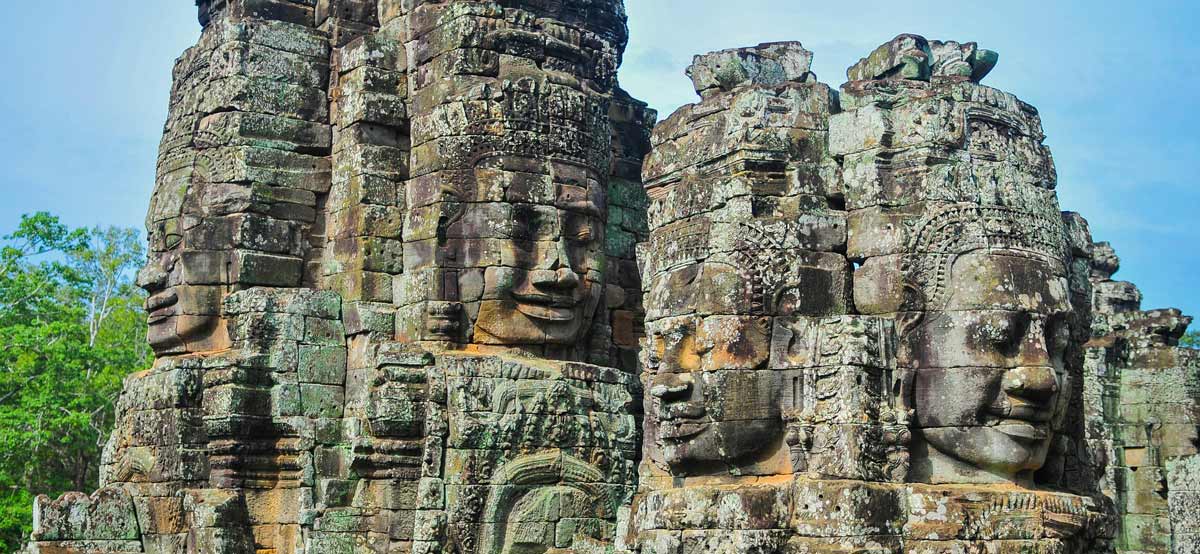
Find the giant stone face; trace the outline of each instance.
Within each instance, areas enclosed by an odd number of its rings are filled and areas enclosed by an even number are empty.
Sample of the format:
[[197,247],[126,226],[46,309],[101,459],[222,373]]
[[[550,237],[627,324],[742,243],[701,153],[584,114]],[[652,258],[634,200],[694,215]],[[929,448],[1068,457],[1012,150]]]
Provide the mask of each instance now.
[[[445,270],[460,275],[437,281],[453,283],[436,300],[462,303],[466,312],[465,342],[485,345],[559,349],[581,345],[592,324],[605,284],[604,253],[608,179],[612,161],[612,124],[609,117],[615,68],[625,41],[623,11],[607,2],[580,8],[513,1],[508,12],[439,11],[438,6],[421,6],[431,17],[422,23],[456,41],[463,57],[450,70],[457,75],[454,81],[418,78],[421,89],[415,101],[413,186],[437,198],[427,222],[437,221],[437,237],[428,232],[410,247]],[[458,25],[479,27],[473,33],[457,33]],[[418,60],[435,53],[418,52]]]
[[711,464],[743,461],[777,443],[782,434],[779,401],[780,379],[778,373],[763,367],[769,355],[771,317],[733,316],[683,316],[660,320],[651,326],[647,357],[651,375],[647,400],[648,434],[654,442],[652,455],[679,472],[702,471]]
[[511,227],[504,253],[508,255],[507,264],[486,269],[483,298],[474,336],[477,342],[508,344],[541,343],[572,345],[587,329],[596,310],[602,285],[605,200],[597,178],[588,176],[588,172],[575,168],[581,185],[554,183],[554,202],[546,204],[510,203]]
[[156,355],[163,355],[216,349],[225,342],[220,311],[220,303],[225,285],[222,280],[222,272],[206,269],[205,265],[208,260],[202,254],[189,250],[184,244],[184,238],[176,228],[177,219],[155,224],[149,231],[150,259],[138,275],[138,283],[148,294],[146,305],[149,326],[148,340]]
[[913,389],[917,425],[928,444],[932,481],[1006,481],[1031,483],[1032,472],[1044,465],[1054,432],[1059,428],[1069,393],[1063,357],[1069,341],[1067,285],[1061,267],[1041,257],[999,251],[975,251],[958,257],[950,266],[948,302],[919,316],[921,321],[904,337],[915,373]]

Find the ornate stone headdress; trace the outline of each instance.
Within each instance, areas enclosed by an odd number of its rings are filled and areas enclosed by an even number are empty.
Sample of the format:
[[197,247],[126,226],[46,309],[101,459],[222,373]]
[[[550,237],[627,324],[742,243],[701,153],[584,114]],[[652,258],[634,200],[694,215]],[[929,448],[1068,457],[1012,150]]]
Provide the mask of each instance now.
[[908,254],[902,268],[906,285],[912,290],[921,292],[925,310],[943,308],[949,299],[947,292],[951,266],[959,256],[976,250],[1002,250],[1007,253],[1045,260],[1063,266],[1068,253],[1064,227],[1061,219],[1042,213],[1023,211],[1007,207],[965,204],[951,206],[933,212],[913,225],[910,231]]

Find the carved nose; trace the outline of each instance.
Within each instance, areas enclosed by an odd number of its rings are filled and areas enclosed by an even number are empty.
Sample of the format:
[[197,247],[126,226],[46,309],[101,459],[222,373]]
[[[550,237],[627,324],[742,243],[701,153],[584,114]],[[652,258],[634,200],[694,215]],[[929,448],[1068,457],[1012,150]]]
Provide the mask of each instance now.
[[577,274],[569,268],[564,267],[560,267],[556,269],[535,270],[531,272],[530,279],[534,286],[546,289],[573,289],[579,285],[579,278]]
[[1009,396],[1035,401],[1046,401],[1059,392],[1059,385],[1056,373],[1053,368],[1044,366],[1026,366],[1012,369],[1007,371],[1004,376],[1003,385],[1005,391]]
[[661,400],[668,402],[674,400],[689,398],[692,385],[690,381],[679,379],[664,380],[655,383],[650,390],[651,395]]
[[147,291],[152,293],[158,290],[162,290],[165,286],[168,274],[155,264],[151,263],[145,266],[138,272],[136,282],[139,287]]

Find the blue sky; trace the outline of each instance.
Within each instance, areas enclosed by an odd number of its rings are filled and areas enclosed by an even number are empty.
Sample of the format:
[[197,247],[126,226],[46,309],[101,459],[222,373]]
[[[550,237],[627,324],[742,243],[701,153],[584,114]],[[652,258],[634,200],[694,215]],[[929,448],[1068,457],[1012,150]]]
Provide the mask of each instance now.
[[[1124,261],[1119,277],[1137,283],[1146,295],[1145,308],[1175,306],[1200,316],[1200,227],[1196,223],[1200,194],[1192,164],[1200,161],[1200,41],[1200,2],[1155,0],[1136,3],[1114,0],[1027,0],[909,3],[896,1],[814,2],[786,0],[627,0],[632,37],[621,74],[622,85],[666,115],[695,96],[683,71],[694,53],[771,41],[798,40],[815,53],[814,72],[834,87],[844,81],[844,70],[876,46],[905,31],[933,38],[974,41],[1001,54],[1001,62],[985,83],[1013,92],[1040,109],[1059,173],[1059,192],[1063,208],[1082,212],[1090,220],[1095,238],[1112,242]],[[72,225],[114,224],[140,227],[153,182],[155,152],[165,114],[173,60],[199,36],[192,0],[41,0],[10,5],[0,47],[7,52],[0,108],[0,234],[11,231],[20,214],[41,210],[57,213]]]

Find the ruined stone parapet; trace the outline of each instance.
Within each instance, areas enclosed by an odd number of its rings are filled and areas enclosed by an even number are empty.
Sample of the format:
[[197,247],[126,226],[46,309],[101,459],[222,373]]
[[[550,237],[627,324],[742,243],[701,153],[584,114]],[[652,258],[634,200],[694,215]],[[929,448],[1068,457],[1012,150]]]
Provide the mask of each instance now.
[[781,42],[760,45],[756,47],[725,50],[697,56],[687,71],[697,93],[703,97],[745,86],[773,86],[794,83],[815,82],[816,76],[811,71],[812,52],[806,50],[799,42]]
[[978,84],[995,66],[999,57],[997,52],[978,48],[975,42],[960,43],[956,41],[930,41],[918,35],[904,34],[881,46],[846,71],[849,81],[884,80],[905,80],[928,81],[935,77],[965,79]]
[[33,536],[34,543],[29,554],[81,551],[123,553],[143,553],[133,499],[122,487],[103,488],[89,496],[81,493],[67,493],[55,501],[43,495],[37,498],[34,505]]
[[1095,427],[1110,436],[1112,464],[1104,491],[1116,501],[1122,517],[1119,550],[1127,552],[1171,552],[1173,535],[1175,551],[1187,552],[1195,548],[1193,517],[1180,510],[1194,487],[1184,477],[1171,478],[1171,467],[1181,468],[1174,474],[1183,476],[1200,450],[1200,352],[1177,346],[1192,320],[1175,309],[1141,310],[1141,296],[1135,284],[1112,280],[1121,263],[1110,244],[1097,242],[1091,275],[1095,293],[1093,304],[1097,315],[1088,347],[1089,358],[1099,370],[1094,377],[1105,386],[1105,409]]

